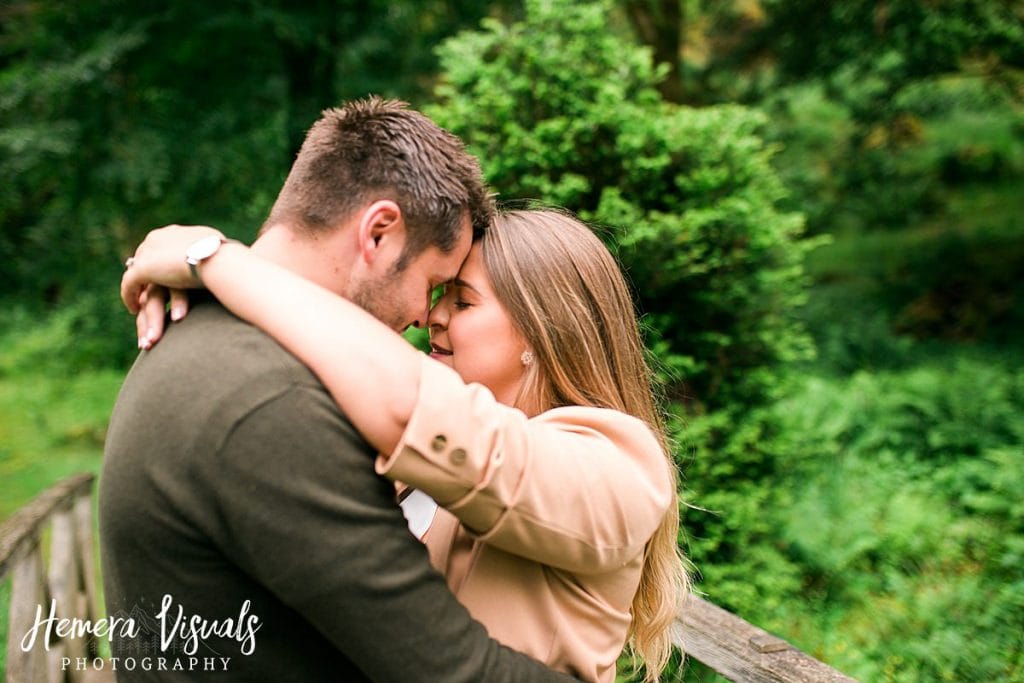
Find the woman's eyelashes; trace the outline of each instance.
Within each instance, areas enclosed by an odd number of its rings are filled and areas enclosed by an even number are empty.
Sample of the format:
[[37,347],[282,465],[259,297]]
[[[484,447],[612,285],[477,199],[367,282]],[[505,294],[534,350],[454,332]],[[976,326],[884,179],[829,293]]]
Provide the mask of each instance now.
[[453,309],[458,310],[465,310],[474,304],[465,296],[466,288],[456,283],[448,283],[441,288],[440,295],[434,301],[435,306],[444,300],[449,301]]

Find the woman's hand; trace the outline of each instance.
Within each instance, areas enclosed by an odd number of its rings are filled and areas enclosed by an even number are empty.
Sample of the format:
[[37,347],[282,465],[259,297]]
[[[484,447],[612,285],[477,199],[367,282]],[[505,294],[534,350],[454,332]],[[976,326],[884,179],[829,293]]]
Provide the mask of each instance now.
[[148,349],[161,338],[164,326],[164,313],[169,291],[171,303],[171,317],[175,322],[187,315],[188,301],[185,289],[203,287],[192,275],[191,270],[185,262],[185,253],[189,246],[201,238],[213,235],[224,237],[217,229],[205,226],[186,226],[173,225],[151,231],[140,245],[129,261],[121,283],[122,300],[130,312],[135,313],[139,348]]

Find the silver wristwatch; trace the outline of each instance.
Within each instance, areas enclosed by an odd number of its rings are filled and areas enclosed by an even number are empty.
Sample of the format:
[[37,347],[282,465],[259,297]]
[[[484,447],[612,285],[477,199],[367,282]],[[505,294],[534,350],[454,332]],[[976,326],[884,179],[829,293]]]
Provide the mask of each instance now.
[[219,235],[209,235],[198,240],[193,243],[187,248],[185,256],[185,261],[189,266],[191,274],[196,281],[202,283],[197,267],[202,261],[211,257],[219,250],[222,244],[235,241]]

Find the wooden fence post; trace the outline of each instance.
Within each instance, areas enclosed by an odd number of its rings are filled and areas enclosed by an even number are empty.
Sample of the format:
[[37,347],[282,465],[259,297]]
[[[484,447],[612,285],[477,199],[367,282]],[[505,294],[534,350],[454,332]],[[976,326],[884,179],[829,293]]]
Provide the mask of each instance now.
[[[49,619],[52,603],[55,618],[85,621],[99,618],[93,548],[91,492],[94,475],[86,473],[73,476],[49,488],[0,525],[0,578],[12,574],[12,587],[5,676],[7,683],[82,681],[88,679],[112,680],[112,674],[106,671],[79,670],[78,660],[96,657],[97,640],[90,634],[84,638],[49,636],[46,625],[36,628],[34,641],[31,634],[38,622]],[[41,534],[48,524],[52,531],[49,563],[45,570],[40,544]],[[65,667],[62,661],[67,656],[76,666]],[[23,641],[32,647],[22,649]]]
[[12,574],[12,586],[7,651],[7,681],[13,683],[50,680],[47,664],[47,655],[45,629],[37,633],[35,643],[26,652],[22,647],[22,641],[35,625],[38,610],[49,604],[42,566],[42,560],[37,537],[14,563]]

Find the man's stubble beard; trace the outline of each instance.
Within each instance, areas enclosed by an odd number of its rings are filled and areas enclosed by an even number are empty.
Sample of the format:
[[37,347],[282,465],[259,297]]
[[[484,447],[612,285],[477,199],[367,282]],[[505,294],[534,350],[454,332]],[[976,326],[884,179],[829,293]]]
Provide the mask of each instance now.
[[394,330],[401,332],[408,323],[403,319],[404,309],[399,300],[398,292],[401,281],[401,273],[391,270],[385,275],[373,279],[361,281],[354,286],[348,298],[354,303]]

